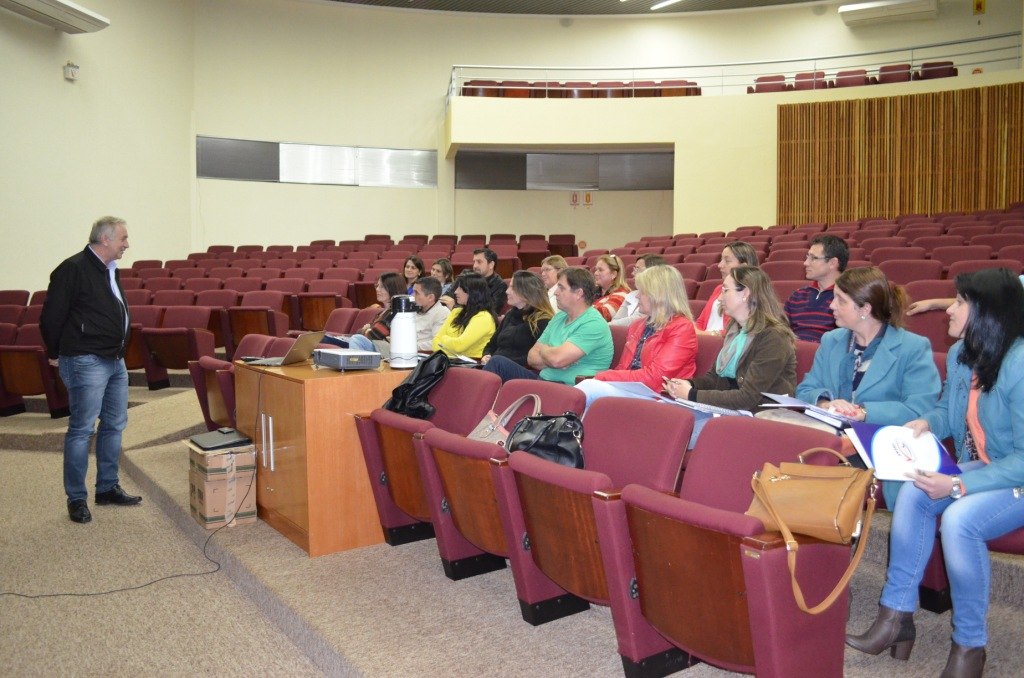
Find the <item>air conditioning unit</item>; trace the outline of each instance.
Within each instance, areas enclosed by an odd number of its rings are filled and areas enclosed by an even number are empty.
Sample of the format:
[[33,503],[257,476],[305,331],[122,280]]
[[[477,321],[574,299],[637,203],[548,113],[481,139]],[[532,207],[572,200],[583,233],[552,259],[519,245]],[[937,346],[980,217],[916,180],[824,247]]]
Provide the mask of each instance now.
[[876,0],[876,1],[842,5],[838,9],[839,15],[848,26],[853,26],[900,21],[927,19],[935,19],[938,15],[937,0]]
[[53,27],[66,33],[73,34],[86,33],[98,31],[110,25],[109,19],[66,0],[0,0],[0,7],[4,8],[24,16],[30,19]]

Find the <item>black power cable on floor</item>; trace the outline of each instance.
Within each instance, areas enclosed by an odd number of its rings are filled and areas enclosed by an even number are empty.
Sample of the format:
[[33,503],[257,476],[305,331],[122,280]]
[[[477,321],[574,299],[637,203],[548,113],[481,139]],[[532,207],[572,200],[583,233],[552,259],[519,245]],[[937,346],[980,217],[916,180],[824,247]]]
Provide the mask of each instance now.
[[[60,597],[90,597],[107,595],[115,593],[139,590],[161,582],[178,578],[207,576],[217,573],[221,568],[221,563],[209,556],[208,547],[211,539],[224,528],[229,526],[230,520],[210,533],[203,546],[203,554],[204,558],[215,565],[214,569],[202,572],[190,572],[173,574],[158,578],[139,585],[96,592],[77,593],[73,592],[65,592],[38,594],[27,594],[16,592],[0,592],[0,596],[9,596],[28,599],[38,599]],[[253,472],[247,491],[238,505],[242,506],[252,490],[255,482],[255,472]]]

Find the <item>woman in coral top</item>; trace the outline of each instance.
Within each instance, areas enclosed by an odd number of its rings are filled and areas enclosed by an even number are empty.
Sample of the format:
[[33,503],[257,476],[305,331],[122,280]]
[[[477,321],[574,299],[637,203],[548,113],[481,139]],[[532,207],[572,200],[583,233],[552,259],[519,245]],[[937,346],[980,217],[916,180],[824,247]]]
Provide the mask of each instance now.
[[[695,322],[698,333],[722,335],[730,320],[719,303],[723,287],[720,283],[714,290]],[[720,260],[717,266],[723,280],[738,266],[744,265],[757,267],[759,263],[757,255],[752,246],[745,242],[735,241],[724,247]]]
[[615,386],[617,382],[641,382],[656,392],[661,391],[664,377],[687,379],[695,374],[697,347],[696,334],[682,278],[675,268],[665,265],[657,265],[645,270],[636,276],[640,309],[645,316],[630,325],[625,346],[618,363],[614,368],[596,374],[593,378],[582,381],[576,386],[587,394],[587,407],[598,398],[611,395],[625,397],[633,395]]
[[612,254],[606,254],[600,256],[594,266],[593,271],[594,278],[601,290],[601,296],[594,302],[593,307],[598,310],[606,321],[610,321],[622,305],[627,295],[631,291],[625,280],[625,267],[621,258]]

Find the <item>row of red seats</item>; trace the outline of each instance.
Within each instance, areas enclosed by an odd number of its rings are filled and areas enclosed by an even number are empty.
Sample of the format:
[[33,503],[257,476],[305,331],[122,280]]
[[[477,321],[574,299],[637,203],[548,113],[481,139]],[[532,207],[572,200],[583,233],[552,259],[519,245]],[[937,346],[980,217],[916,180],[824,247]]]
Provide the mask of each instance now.
[[747,93],[763,93],[823,89],[905,82],[958,76],[958,70],[952,61],[924,62],[917,70],[913,70],[910,64],[890,64],[880,66],[874,75],[869,75],[867,69],[853,69],[838,71],[832,80],[828,80],[824,71],[803,72],[795,74],[791,83],[786,75],[768,75],[755,78],[754,85],[747,87]]
[[701,89],[697,82],[681,79],[630,81],[565,81],[544,81],[534,82],[522,80],[507,80],[503,81],[475,79],[466,81],[461,90],[462,96],[517,98],[552,98],[557,99],[658,97],[681,96],[701,96]]

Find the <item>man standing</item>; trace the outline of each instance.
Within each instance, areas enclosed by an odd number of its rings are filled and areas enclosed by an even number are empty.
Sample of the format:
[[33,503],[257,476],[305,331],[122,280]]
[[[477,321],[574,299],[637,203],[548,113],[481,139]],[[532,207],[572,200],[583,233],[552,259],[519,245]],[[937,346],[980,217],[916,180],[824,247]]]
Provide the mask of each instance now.
[[540,379],[574,385],[578,376],[589,377],[610,367],[614,351],[609,325],[592,305],[599,295],[600,290],[592,274],[583,268],[569,267],[559,271],[555,294],[559,309],[528,354],[527,362],[530,367],[539,371],[539,375],[502,356],[493,356],[484,369],[498,374],[504,382],[515,378]]
[[[492,307],[496,315],[500,315],[507,303],[507,286],[504,280],[494,272],[498,258],[496,253],[487,247],[474,250],[472,270],[484,277],[492,302]],[[452,296],[446,295],[439,300],[449,309],[453,308],[456,302]]]
[[129,246],[126,224],[123,219],[107,216],[93,223],[88,244],[83,251],[66,259],[52,273],[40,320],[40,327],[49,357],[57,359],[60,376],[69,394],[70,416],[64,444],[64,483],[70,520],[84,524],[91,520],[85,483],[90,440],[99,419],[95,450],[97,469],[95,504],[135,505],[141,502],[142,497],[129,495],[119,485],[118,471],[122,433],[127,424],[128,376],[123,357],[128,340],[129,318],[116,264]]
[[835,281],[846,268],[849,258],[849,251],[846,242],[838,236],[820,235],[812,238],[805,262],[805,276],[812,284],[794,292],[786,302],[784,308],[791,328],[798,339],[819,343],[824,333],[836,328],[835,320],[830,305],[833,299]]

